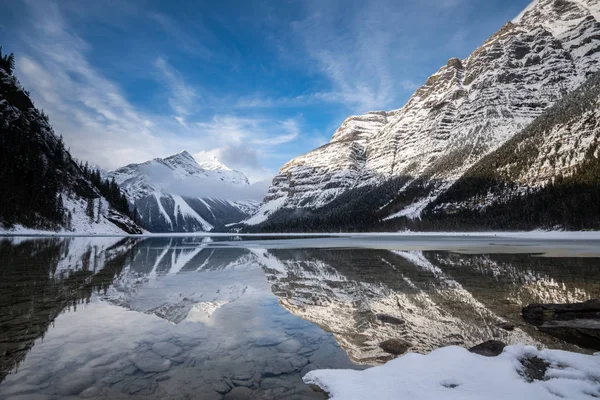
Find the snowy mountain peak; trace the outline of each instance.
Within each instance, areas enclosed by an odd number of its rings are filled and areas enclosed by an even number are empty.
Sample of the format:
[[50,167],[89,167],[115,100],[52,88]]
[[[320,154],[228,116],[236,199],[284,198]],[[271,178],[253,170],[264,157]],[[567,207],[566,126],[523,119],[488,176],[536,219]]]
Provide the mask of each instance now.
[[196,160],[194,158],[190,153],[185,150],[171,156],[164,158],[165,161],[170,160],[179,161],[183,161],[188,162],[192,164],[197,164]]
[[245,175],[226,166],[216,159],[199,164],[189,152],[182,151],[169,157],[155,159],[139,164],[131,164],[108,173],[123,190],[131,203],[136,205],[141,218],[146,227],[153,231],[208,231],[215,227],[240,221],[254,211],[255,206],[253,201],[240,201],[239,192],[250,185]]
[[597,0],[535,0],[512,21],[513,23],[532,26],[540,25],[554,34],[559,36],[565,33],[589,18],[597,20],[600,15],[600,2]]
[[212,158],[199,161],[199,165],[204,169],[209,170],[221,170],[232,171],[232,169],[221,162],[218,158],[213,156]]

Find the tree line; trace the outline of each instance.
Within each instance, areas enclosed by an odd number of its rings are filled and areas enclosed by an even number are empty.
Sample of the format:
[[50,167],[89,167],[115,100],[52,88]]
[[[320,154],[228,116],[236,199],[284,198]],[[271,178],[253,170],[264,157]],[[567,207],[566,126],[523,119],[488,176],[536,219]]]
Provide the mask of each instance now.
[[[101,178],[100,172],[84,164],[77,164],[65,147],[62,137],[56,135],[51,126],[47,115],[35,107],[28,94],[20,85],[14,75],[14,54],[4,55],[0,45],[0,185],[2,192],[0,199],[0,224],[9,227],[19,224],[32,228],[55,229],[61,227],[70,227],[72,218],[71,211],[66,209],[63,203],[63,194],[70,198],[72,194],[88,201],[87,213],[91,221],[94,219],[94,203],[101,195],[106,198],[111,207],[137,221],[137,210],[131,210],[126,198],[114,180],[110,181]],[[102,202],[97,200],[97,207],[102,207]],[[96,212],[96,222],[102,213]]]

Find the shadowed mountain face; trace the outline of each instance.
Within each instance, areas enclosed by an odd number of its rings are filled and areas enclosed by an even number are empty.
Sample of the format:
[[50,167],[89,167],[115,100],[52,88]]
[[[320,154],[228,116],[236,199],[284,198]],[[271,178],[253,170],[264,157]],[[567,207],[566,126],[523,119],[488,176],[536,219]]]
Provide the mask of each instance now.
[[[30,357],[37,359],[72,336],[81,334],[80,323],[92,330],[81,341],[94,340],[99,349],[121,328],[125,343],[165,340],[191,352],[196,351],[195,359],[207,357],[208,347],[220,350],[210,356],[223,361],[217,367],[224,374],[242,354],[252,354],[253,359],[242,358],[257,387],[276,370],[278,379],[297,380],[303,368],[351,366],[347,358],[358,364],[379,364],[394,357],[379,346],[388,339],[402,339],[410,351],[424,353],[446,345],[472,346],[486,340],[497,339],[510,343],[522,342],[564,349],[576,348],[522,323],[520,309],[529,303],[582,301],[600,296],[600,261],[596,258],[557,258],[518,254],[462,254],[443,251],[409,251],[344,248],[302,248],[301,241],[268,240],[247,242],[225,238],[196,237],[131,239],[100,238],[6,239],[0,242],[0,284],[2,379],[18,366],[26,372],[29,352],[41,348]],[[179,376],[178,361],[191,368],[191,361],[172,356],[170,375]],[[17,375],[0,388],[0,394],[20,388]],[[293,364],[280,364],[277,347],[284,342],[285,357],[293,357]],[[134,355],[146,349],[123,347],[120,351]],[[108,313],[104,322],[92,321],[95,313]],[[507,321],[516,328],[508,332],[497,325]],[[59,318],[69,318],[69,323],[53,328]],[[222,377],[214,375],[206,385],[216,385]],[[149,393],[159,396],[162,386],[153,386]],[[123,361],[122,369],[132,368],[130,363]],[[202,376],[202,364],[194,364]],[[86,358],[84,365],[97,365]],[[110,324],[124,318],[118,327]],[[345,353],[336,350],[336,341]],[[338,360],[329,365],[327,359]],[[176,335],[167,340],[164,335]]]

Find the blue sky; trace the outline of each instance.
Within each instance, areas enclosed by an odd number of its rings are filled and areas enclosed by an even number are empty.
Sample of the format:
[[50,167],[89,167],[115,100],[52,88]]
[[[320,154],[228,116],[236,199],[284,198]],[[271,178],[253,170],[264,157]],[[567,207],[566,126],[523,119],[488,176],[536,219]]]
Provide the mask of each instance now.
[[451,57],[464,58],[528,4],[530,0],[390,0],[356,1],[349,0],[209,1],[32,0],[12,2],[7,0],[0,1],[0,45],[17,56],[16,76],[31,93],[36,104],[48,113],[57,133],[61,134],[75,156],[107,169],[187,150],[199,158],[217,156],[225,163],[246,173],[252,181],[268,179],[289,159],[324,144],[347,116],[373,110],[399,109],[422,83]]

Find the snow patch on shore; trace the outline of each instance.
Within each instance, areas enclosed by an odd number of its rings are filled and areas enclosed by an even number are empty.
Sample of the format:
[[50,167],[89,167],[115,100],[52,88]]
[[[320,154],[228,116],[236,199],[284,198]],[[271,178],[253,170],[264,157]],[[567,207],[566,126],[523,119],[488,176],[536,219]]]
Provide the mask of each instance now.
[[[558,398],[579,399],[590,399],[600,396],[600,357],[557,350],[538,350],[534,347],[521,345],[506,346],[503,353],[496,357],[486,357],[474,354],[463,348],[454,346],[446,347],[434,351],[427,355],[411,353],[391,361],[384,365],[362,371],[350,370],[314,370],[305,375],[303,379],[307,384],[315,384],[330,394],[332,400],[385,399],[434,400],[446,399],[529,400],[554,400]],[[550,364],[543,380],[528,381],[524,376],[524,367],[519,360],[537,357]]]

